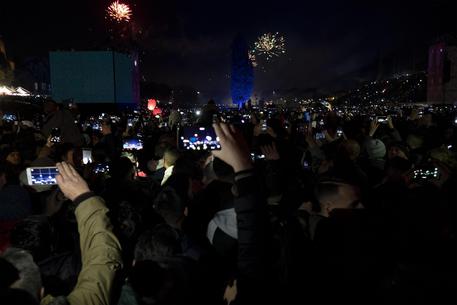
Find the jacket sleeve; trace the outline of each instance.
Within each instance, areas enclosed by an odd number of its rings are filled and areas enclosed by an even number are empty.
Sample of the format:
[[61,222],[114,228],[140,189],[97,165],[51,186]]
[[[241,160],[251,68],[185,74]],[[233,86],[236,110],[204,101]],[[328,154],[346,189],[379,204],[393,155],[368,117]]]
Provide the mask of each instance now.
[[282,169],[281,165],[281,161],[277,160],[274,160],[266,162],[265,173],[265,180],[270,196],[282,195],[284,190],[284,183],[285,179]]
[[116,272],[122,267],[121,251],[121,247],[118,240],[112,232],[112,227],[107,216],[108,211],[102,199],[98,197],[90,197],[80,203],[75,212],[78,224],[78,229],[80,236],[80,243],[82,259],[82,269],[78,277],[77,283],[74,289],[67,297],[68,302],[72,305],[106,305],[110,304],[110,296]]
[[235,179],[239,195],[235,202],[235,209],[237,216],[238,242],[238,252],[237,277],[238,295],[237,299],[244,303],[260,302],[261,290],[265,288],[266,276],[266,261],[268,233],[268,222],[266,205],[266,201],[261,196],[258,178],[251,172],[242,172],[237,174]]

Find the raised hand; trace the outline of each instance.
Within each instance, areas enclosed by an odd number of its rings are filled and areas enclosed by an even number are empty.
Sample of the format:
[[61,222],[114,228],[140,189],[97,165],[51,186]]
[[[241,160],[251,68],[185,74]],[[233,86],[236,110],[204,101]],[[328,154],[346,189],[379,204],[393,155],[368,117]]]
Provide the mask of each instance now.
[[59,175],[56,176],[57,183],[59,187],[64,194],[67,198],[73,201],[79,196],[90,191],[90,190],[86,182],[76,171],[73,167],[65,162],[57,163],[57,168],[59,171]]
[[49,136],[47,139],[46,145],[49,149],[50,148],[54,146],[54,143],[51,141],[52,137],[53,136]]
[[277,135],[271,127],[267,127],[267,135],[268,133],[271,137],[276,138],[277,136]]
[[265,159],[268,160],[274,161],[275,160],[279,160],[280,158],[280,156],[276,148],[276,145],[273,143],[270,145],[261,146],[260,149],[263,155],[265,155]]
[[380,125],[375,118],[372,122],[371,120],[369,134],[370,138],[371,137],[373,136]]
[[233,302],[234,302],[237,296],[237,280],[234,280],[233,285],[227,285],[227,286],[224,293],[224,301],[226,301],[226,304],[229,305]]
[[391,115],[387,116],[387,121],[389,129],[394,129],[393,120],[391,116],[389,116]]
[[248,147],[243,137],[240,133],[236,131],[233,125],[228,125],[224,123],[217,123],[212,125],[221,144],[221,151],[213,151],[213,155],[217,157],[233,167],[235,173],[245,170],[253,168],[251,160]]

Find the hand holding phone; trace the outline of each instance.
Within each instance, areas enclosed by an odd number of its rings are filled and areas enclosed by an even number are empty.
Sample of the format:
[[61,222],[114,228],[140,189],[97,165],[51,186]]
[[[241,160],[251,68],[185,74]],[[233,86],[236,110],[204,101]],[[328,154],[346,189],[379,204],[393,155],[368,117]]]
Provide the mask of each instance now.
[[232,167],[235,173],[252,168],[252,162],[250,158],[250,154],[245,140],[241,133],[234,128],[224,123],[214,124],[213,125],[216,135],[220,140],[221,151],[213,151],[213,155],[228,164]]
[[67,198],[73,201],[78,197],[83,194],[88,193],[90,190],[86,182],[77,172],[71,165],[65,162],[57,163],[56,167],[57,167],[59,173],[56,178],[58,184],[60,189],[64,194]]
[[260,147],[261,151],[264,156],[266,160],[275,161],[280,159],[280,157],[279,153],[276,148],[276,146],[273,142],[271,145],[265,145]]

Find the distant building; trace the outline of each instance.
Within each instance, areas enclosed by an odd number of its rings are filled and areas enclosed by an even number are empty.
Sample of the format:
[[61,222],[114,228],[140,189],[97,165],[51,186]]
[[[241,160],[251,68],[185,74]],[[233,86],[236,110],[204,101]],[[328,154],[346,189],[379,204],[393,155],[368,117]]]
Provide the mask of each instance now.
[[111,51],[73,51],[69,52],[50,52],[50,69],[52,97],[57,101],[71,100],[77,103],[93,103],[97,104],[106,103],[110,103],[130,105],[139,103],[139,93],[138,60],[136,55],[122,53]]

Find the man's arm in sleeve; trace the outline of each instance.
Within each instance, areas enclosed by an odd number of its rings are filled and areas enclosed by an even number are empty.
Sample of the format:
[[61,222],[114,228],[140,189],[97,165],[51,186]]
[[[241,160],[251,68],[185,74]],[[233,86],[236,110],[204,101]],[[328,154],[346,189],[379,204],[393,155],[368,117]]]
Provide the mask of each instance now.
[[[74,289],[66,298],[69,304],[74,305],[110,305],[110,297],[116,273],[122,267],[121,250],[119,242],[113,233],[111,224],[107,215],[108,211],[103,200],[92,193],[89,188],[86,182],[72,166],[64,162],[56,164],[59,173],[56,177],[60,190],[64,193],[65,197],[73,201],[77,206],[75,213],[78,225],[82,260],[82,269],[78,277],[77,283]],[[49,304],[54,299],[50,296],[46,296],[40,304]]]
[[[112,227],[107,215],[108,211],[102,199],[86,193],[80,196],[91,196],[85,198],[78,206],[75,212],[78,224],[78,229],[80,236],[80,243],[82,258],[82,269],[79,275],[76,286],[67,298],[70,304],[110,304],[111,289],[113,285],[116,273],[122,266],[121,249],[119,242],[116,237],[112,232]],[[78,197],[74,202],[78,204]]]

